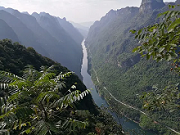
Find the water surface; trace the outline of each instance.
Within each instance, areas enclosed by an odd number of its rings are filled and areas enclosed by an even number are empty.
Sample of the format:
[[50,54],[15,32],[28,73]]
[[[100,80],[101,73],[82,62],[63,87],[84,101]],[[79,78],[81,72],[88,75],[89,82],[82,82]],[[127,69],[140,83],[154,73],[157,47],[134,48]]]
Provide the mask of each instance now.
[[[103,105],[103,106],[108,107],[108,105],[106,101],[99,95],[91,79],[91,76],[88,74],[87,69],[88,71],[88,66],[87,51],[83,40],[82,44],[83,52],[83,61],[81,71],[81,73],[83,77],[83,83],[85,84],[88,89],[92,89],[91,92],[92,97],[97,106],[100,107]],[[123,129],[123,130],[127,131],[128,130],[134,130],[138,131],[143,129],[136,123],[132,121],[131,121],[124,117],[118,118],[116,114],[112,112],[111,111],[111,115],[115,118],[116,121],[122,125]],[[155,135],[155,134],[149,131],[144,131],[146,135]]]

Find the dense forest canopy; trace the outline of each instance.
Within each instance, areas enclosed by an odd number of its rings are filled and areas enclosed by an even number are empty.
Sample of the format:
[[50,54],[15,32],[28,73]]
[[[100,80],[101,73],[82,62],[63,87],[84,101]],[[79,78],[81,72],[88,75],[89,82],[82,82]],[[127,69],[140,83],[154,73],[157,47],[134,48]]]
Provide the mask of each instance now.
[[[174,134],[166,126],[179,131],[179,112],[178,110],[174,111],[169,115],[169,111],[156,109],[150,112],[146,111],[144,112],[152,117],[149,121],[147,117],[144,117],[142,110],[143,101],[139,97],[145,93],[149,93],[153,90],[156,90],[154,94],[162,94],[165,90],[164,97],[168,94],[169,91],[173,90],[171,94],[176,96],[169,97],[168,101],[172,98],[177,99],[178,94],[177,93],[178,90],[175,84],[179,83],[179,75],[175,72],[171,72],[171,68],[176,69],[178,68],[177,63],[172,65],[171,62],[163,61],[157,62],[152,59],[146,60],[146,58],[141,58],[141,55],[137,53],[132,53],[132,50],[140,44],[129,31],[133,29],[138,30],[148,26],[147,30],[156,24],[158,25],[160,34],[164,32],[163,36],[156,39],[159,35],[153,31],[149,34],[154,37],[150,40],[151,42],[146,46],[152,48],[151,52],[147,53],[147,58],[155,54],[160,54],[152,51],[166,51],[167,47],[171,51],[165,59],[168,59],[172,57],[178,49],[175,51],[171,50],[174,43],[179,40],[177,34],[178,36],[178,30],[174,30],[174,34],[171,30],[171,36],[168,35],[165,30],[160,31],[164,26],[160,24],[161,20],[166,18],[171,18],[169,23],[173,22],[174,18],[179,19],[178,15],[179,7],[178,5],[175,9],[176,11],[168,16],[162,16],[158,18],[158,14],[169,13],[168,10],[175,10],[173,9],[169,9],[168,5],[164,5],[163,1],[149,0],[150,1],[143,0],[140,8],[130,7],[123,8],[116,11],[112,10],[103,17],[102,17],[100,21],[95,22],[91,27],[86,41],[86,45],[88,49],[91,69],[91,73],[93,80],[99,91],[117,111],[119,114],[123,114],[133,119],[146,129],[152,130],[160,134]],[[165,42],[167,38],[174,38],[170,45],[160,48],[153,47],[154,44],[161,46]],[[136,110],[118,103],[117,100],[128,105],[133,106]],[[178,25],[171,24],[170,28],[176,28],[180,26]],[[156,104],[152,99],[149,106]],[[145,37],[140,30],[141,36],[135,36],[138,37]],[[148,104],[147,99],[145,99],[144,105]],[[156,124],[155,120],[164,124]],[[144,55],[144,50],[138,50]],[[153,6],[153,5],[159,2],[159,5]],[[175,3],[170,3],[175,5],[178,1]],[[161,101],[161,108],[163,105]],[[164,24],[169,26],[170,24]],[[158,98],[155,95],[154,98]],[[170,109],[174,110],[173,106],[172,108]],[[97,80],[98,76],[99,83]],[[177,15],[176,17],[172,15]]]

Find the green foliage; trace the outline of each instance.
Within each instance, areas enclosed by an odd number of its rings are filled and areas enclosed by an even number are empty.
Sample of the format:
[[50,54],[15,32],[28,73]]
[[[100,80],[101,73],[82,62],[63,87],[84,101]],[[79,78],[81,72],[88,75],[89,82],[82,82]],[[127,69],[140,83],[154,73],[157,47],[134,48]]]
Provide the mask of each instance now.
[[[158,15],[158,17],[161,17],[161,22],[156,24],[152,26],[148,26],[139,30],[140,31],[132,30],[131,29],[131,33],[136,34],[135,38],[138,39],[141,45],[137,47],[132,51],[140,53],[144,58],[145,55],[148,60],[152,57],[155,61],[160,61],[164,60],[173,62],[172,66],[175,66],[170,70],[172,71],[174,67],[174,72],[180,73],[179,62],[180,62],[179,53],[180,55],[179,49],[180,51],[180,18],[179,20],[180,11],[176,10],[171,10],[173,11],[167,11]],[[175,81],[172,81],[173,85],[169,85],[164,88],[163,90],[158,88],[157,86],[153,86],[153,90],[150,92],[143,94],[141,98],[144,100],[144,108],[151,111],[151,115],[154,113],[160,113],[168,115],[174,115],[175,119],[173,120],[175,124],[177,119],[179,115],[178,115],[180,107],[179,99],[180,99],[179,83],[175,85]],[[148,126],[149,130],[154,128],[147,124],[153,122],[145,121],[149,119],[150,118],[141,117],[141,126]],[[175,6],[168,6],[171,8],[175,8]],[[155,129],[159,131],[160,128]]]
[[[81,93],[80,91],[76,90],[75,91],[76,87],[74,86],[69,89],[61,86],[62,81],[71,76],[72,73],[69,72],[64,74],[60,73],[57,77],[56,74],[52,72],[53,70],[53,66],[39,72],[34,69],[30,67],[26,69],[22,78],[10,73],[6,72],[1,72],[1,91],[3,90],[4,95],[1,98],[1,115],[0,117],[2,130],[6,130],[11,133],[24,134],[24,133],[29,134],[36,134],[40,135],[51,134],[58,134],[76,132],[80,129],[84,129],[88,123],[77,120],[72,119],[72,118],[61,115],[67,111],[68,106],[74,106],[74,102],[78,100],[82,99],[89,93],[89,89]],[[62,89],[66,89],[66,93],[62,93]]]
[[[106,128],[101,130],[106,134],[113,133],[117,133],[121,134],[122,129],[117,125],[112,117],[104,113],[95,106],[91,96],[84,85],[81,81],[75,74],[71,72],[66,68],[61,66],[60,64],[38,54],[33,48],[29,47],[27,49],[18,43],[12,44],[12,41],[7,39],[0,41],[0,54],[2,54],[0,65],[4,71],[0,71],[0,108],[1,106],[0,113],[1,116],[0,121],[0,134],[17,134],[21,133],[26,134],[43,134],[47,132],[47,130],[51,130],[51,133],[56,134],[71,134],[69,135],[76,134],[82,135],[90,133],[96,134],[95,127],[96,129],[96,123],[100,123]],[[47,120],[45,121],[45,114],[44,108],[47,112]],[[10,122],[9,120],[14,121],[14,123]],[[112,128],[116,126],[118,128]],[[81,100],[84,96],[85,98]],[[38,71],[40,68],[40,72]],[[32,106],[28,106],[31,104]],[[108,122],[106,121],[108,118]],[[84,130],[84,126],[86,127]],[[8,128],[7,130],[4,128]],[[49,132],[46,134],[50,134]]]
[[164,88],[162,92],[161,88],[159,91],[158,87],[154,86],[152,92],[145,93],[141,98],[145,101],[144,104],[144,108],[149,110],[152,111],[166,110],[170,112],[172,112],[176,110],[177,112],[179,108],[180,109],[179,99],[180,99],[179,85],[180,84],[175,84],[177,85],[170,85]]
[[55,64],[59,66],[62,71],[62,72],[66,70],[68,70],[67,69],[63,67],[59,64],[56,63],[48,58],[44,57],[37,53],[34,49],[29,47],[29,48],[26,49],[26,48],[18,43],[13,43],[11,40],[7,39],[2,39],[4,40],[0,40],[0,70],[1,70],[13,73],[17,75],[22,76],[23,74],[23,72],[22,72],[27,65],[33,65],[33,66],[37,71],[43,65],[50,66]]
[[[135,52],[139,52],[142,56],[146,56],[147,59],[151,59],[149,58],[151,57],[156,60],[159,61],[164,59],[168,61],[172,60],[175,66],[175,71],[180,72],[178,65],[180,61],[179,57],[180,33],[180,21],[179,19],[180,11],[174,10],[172,11],[167,11],[163,13],[159,14],[159,15],[162,19],[163,20],[159,23],[152,26],[149,26],[138,31],[134,30],[130,30],[133,34],[137,33],[136,34],[135,38],[139,40],[141,44],[141,45],[134,49],[133,51]],[[176,104],[178,103],[177,100],[179,100],[179,91],[176,87],[168,86],[162,94],[153,93],[149,93],[143,96],[143,98],[149,97],[152,101],[146,103],[144,107],[150,109],[154,106],[156,107],[162,105],[164,105],[170,102],[172,102]],[[175,6],[168,6],[171,8],[175,8]]]
[[[145,92],[151,92],[152,86],[157,84],[160,96],[163,92],[164,87],[170,84],[175,84],[179,83],[179,76],[176,72],[171,72],[172,65],[175,70],[179,68],[176,64],[171,65],[170,61],[163,61],[157,62],[152,60],[153,54],[146,56],[146,53],[142,53],[150,60],[148,61],[144,58],[140,58],[141,55],[136,53],[132,53],[132,50],[138,51],[138,48],[134,49],[135,47],[139,46],[141,42],[140,43],[136,40],[134,40],[134,36],[128,32],[132,29],[141,29],[149,26],[149,30],[153,33],[151,27],[156,25],[160,30],[159,22],[163,21],[162,15],[159,19],[157,17],[159,13],[167,11],[169,9],[167,5],[163,9],[159,9],[146,13],[147,12],[142,13],[137,12],[135,8],[126,8],[115,11],[111,11],[99,21],[94,24],[91,28],[88,36],[86,40],[86,45],[88,49],[89,57],[91,60],[91,73],[93,81],[100,94],[104,96],[107,99],[111,98],[104,88],[105,87],[111,92],[114,97],[121,101],[139,109],[142,110],[143,101],[139,99],[139,95],[141,95]],[[173,112],[169,116],[169,112],[165,112],[168,110],[161,110],[160,112],[152,111],[151,115],[156,121],[157,119],[161,122],[178,131],[180,131],[179,124],[178,120],[179,114],[178,112]],[[115,101],[111,101],[111,106],[116,107],[120,114],[122,113],[134,120],[140,123],[140,113],[136,111],[119,104]],[[161,126],[161,128],[158,127],[155,132],[160,131],[159,134],[170,133]],[[173,53],[172,47],[175,48],[172,44],[166,43],[170,46],[169,53],[167,51],[167,56]],[[141,30],[138,31],[132,30],[133,33],[143,35],[145,31]],[[156,40],[155,37],[152,41],[155,45]],[[170,40],[173,37],[164,36]],[[176,43],[176,40],[173,40],[172,43]],[[162,51],[166,54],[165,50],[159,50]],[[165,131],[166,132],[161,132],[161,129]],[[174,51],[178,53],[178,49]],[[169,15],[171,14],[167,14],[167,19]],[[170,19],[169,22],[174,21]],[[174,28],[177,29],[176,24]],[[168,31],[164,31],[165,34]],[[156,53],[159,53],[158,49]],[[167,59],[171,59],[168,56]],[[99,81],[98,83],[97,76]],[[174,34],[170,32],[172,35]],[[94,69],[96,72],[95,74]]]
[[172,10],[174,11],[167,11],[158,15],[162,18],[162,21],[152,26],[149,26],[145,28],[138,30],[140,31],[131,30],[131,33],[136,34],[135,38],[139,40],[141,45],[134,49],[133,52],[139,52],[142,56],[146,56],[147,59],[151,59],[149,58],[151,57],[156,60],[159,61],[163,59],[169,61],[173,59],[175,62],[179,62],[179,56],[178,58],[179,49],[180,29],[179,24],[180,26],[180,21],[179,14],[180,16],[180,11]]

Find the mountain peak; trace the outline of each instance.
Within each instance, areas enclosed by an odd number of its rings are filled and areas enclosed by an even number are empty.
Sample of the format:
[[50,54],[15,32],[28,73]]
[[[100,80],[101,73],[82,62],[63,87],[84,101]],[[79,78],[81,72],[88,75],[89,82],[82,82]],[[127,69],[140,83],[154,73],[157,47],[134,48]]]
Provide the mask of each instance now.
[[150,12],[156,9],[160,9],[165,6],[165,2],[164,4],[163,0],[142,0],[142,2],[140,8],[140,12],[144,12],[142,13],[146,12]]
[[21,13],[24,13],[22,14],[30,15],[27,11]]

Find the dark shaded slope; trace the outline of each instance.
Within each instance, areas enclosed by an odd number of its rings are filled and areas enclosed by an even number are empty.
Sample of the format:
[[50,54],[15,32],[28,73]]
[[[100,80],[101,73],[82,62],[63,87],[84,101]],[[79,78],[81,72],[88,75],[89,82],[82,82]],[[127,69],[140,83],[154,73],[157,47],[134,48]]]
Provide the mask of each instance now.
[[10,39],[15,42],[19,42],[19,40],[16,34],[11,27],[8,26],[6,22],[0,19],[0,39],[5,39],[6,38]]
[[[80,78],[81,76],[80,71],[81,67],[82,55],[81,40],[82,42],[83,38],[77,30],[69,23],[60,19],[61,18],[57,18],[45,13],[41,13],[41,16],[36,13],[32,14],[34,15],[30,15],[27,13],[21,13],[17,10],[15,10],[11,8],[1,8],[0,15],[0,19],[4,20],[14,31],[17,35],[19,39],[19,42],[23,44],[28,47],[30,46],[34,48],[39,53],[54,60],[59,62],[63,65],[67,67],[71,70],[75,72]],[[61,26],[59,22],[61,22],[63,26]],[[68,34],[71,33],[71,35]]]
[[[0,70],[7,71],[15,74],[21,76],[23,71],[26,67],[27,65],[31,65],[37,70],[39,70],[41,66],[48,66],[56,65],[56,70],[57,68],[58,72],[64,72],[62,73],[69,72],[69,70],[65,67],[61,66],[61,64],[57,63],[52,60],[37,53],[33,48],[29,47],[27,48],[17,43],[14,43],[14,44],[9,40],[5,39],[5,40],[0,41]],[[89,94],[82,103],[81,101],[81,106],[78,107],[82,109],[87,109],[91,111],[92,113],[96,113],[96,108],[93,103],[91,96]],[[86,88],[79,78],[75,75],[74,75],[67,81],[68,83],[66,84],[68,88],[69,87],[73,85],[75,83],[77,83],[77,89],[82,91],[86,90]]]
[[[19,11],[11,9],[5,9],[8,10],[10,12],[11,10],[11,14],[12,14],[24,23],[26,26],[27,27],[32,31],[33,35],[37,38],[38,42],[42,44],[43,49],[49,54],[47,55],[46,56],[55,60],[53,56],[54,54],[59,53],[59,56],[62,52],[62,51],[58,49],[57,50],[59,43],[54,37],[53,38],[49,32],[42,28],[36,20],[36,18],[32,16],[27,14],[21,13]],[[60,62],[62,61],[57,61]]]
[[77,41],[75,42],[79,45],[81,45],[81,43],[83,39],[83,37],[77,29],[75,28],[74,27],[72,24],[65,20],[67,19],[64,18],[62,19],[58,17],[57,20],[58,20],[60,24],[67,33],[72,37],[74,41]]
[[0,13],[0,19],[4,20],[14,31],[17,34],[18,38],[22,44],[23,44],[28,47],[30,47],[30,46],[34,48],[36,48],[34,49],[43,55],[48,56],[48,53],[43,49],[42,44],[38,42],[38,40],[33,33],[25,24],[20,21],[22,20],[20,20],[11,14],[5,11],[1,10]]
[[59,23],[57,19],[57,18],[52,16],[47,13],[42,13],[38,14],[36,13],[31,14],[34,16],[42,28],[43,28],[48,31],[51,35],[53,37],[57,40],[59,44],[58,45],[55,49],[61,53],[61,57],[59,54],[60,53],[54,53],[52,57],[55,60],[59,62],[61,62],[61,64],[67,67],[71,70],[75,72],[78,76],[81,76],[80,72],[81,68],[82,60],[82,47],[74,41],[71,37],[63,28]]

